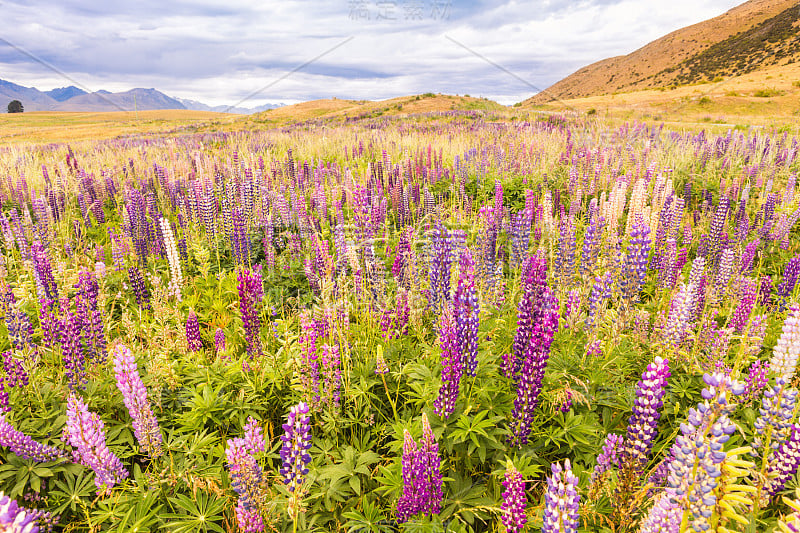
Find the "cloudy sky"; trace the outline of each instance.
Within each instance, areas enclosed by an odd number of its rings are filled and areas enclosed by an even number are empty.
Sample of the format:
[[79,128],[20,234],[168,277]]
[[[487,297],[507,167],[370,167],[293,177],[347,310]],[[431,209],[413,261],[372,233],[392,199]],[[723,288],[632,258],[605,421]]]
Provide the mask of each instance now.
[[319,98],[381,99],[401,95],[430,92],[483,96],[507,104],[518,102],[588,63],[614,55],[625,54],[672,30],[716,16],[738,4],[742,0],[551,0],[517,1],[475,0],[277,0],[0,0],[3,23],[0,27],[0,78],[44,90],[75,84],[87,89],[125,90],[136,87],[154,87],[170,95],[216,105],[241,103],[248,107],[270,102],[290,103]]

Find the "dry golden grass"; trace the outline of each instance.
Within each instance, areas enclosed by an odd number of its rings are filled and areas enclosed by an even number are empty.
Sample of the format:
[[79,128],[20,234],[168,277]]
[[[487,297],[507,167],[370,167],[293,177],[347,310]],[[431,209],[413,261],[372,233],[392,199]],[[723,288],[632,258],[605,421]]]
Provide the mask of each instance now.
[[531,97],[526,103],[540,104],[549,102],[553,96],[560,98],[577,98],[599,94],[606,94],[621,90],[643,89],[660,85],[665,86],[671,83],[670,76],[663,75],[656,80],[655,75],[703,51],[714,44],[765,21],[796,4],[798,0],[750,0],[715,18],[677,30],[627,55],[608,58],[584,67],[550,87],[547,91]]
[[199,111],[177,110],[149,110],[136,112],[29,112],[17,114],[0,114],[0,144],[27,142],[41,143],[54,142],[64,142],[112,138],[120,136],[144,133],[163,133],[173,131],[183,126],[209,125],[214,123],[225,124],[240,117],[233,115]]
[[576,110],[587,113],[593,108],[598,116],[620,119],[654,120],[686,126],[695,125],[721,124],[745,127],[750,126],[772,126],[783,127],[790,131],[797,131],[800,114],[800,63],[775,67],[713,83],[683,86],[673,89],[650,89],[616,94],[575,98],[538,106],[525,105],[522,109],[535,109],[549,111],[565,111]]

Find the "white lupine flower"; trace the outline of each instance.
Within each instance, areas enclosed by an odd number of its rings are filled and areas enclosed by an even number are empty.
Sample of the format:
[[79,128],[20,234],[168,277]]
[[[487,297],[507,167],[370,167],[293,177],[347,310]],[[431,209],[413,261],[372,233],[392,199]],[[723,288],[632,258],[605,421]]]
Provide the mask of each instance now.
[[776,345],[773,350],[773,354],[770,364],[770,371],[789,380],[791,379],[794,373],[800,353],[800,307],[794,305],[790,307],[789,312],[784,322],[781,335]]

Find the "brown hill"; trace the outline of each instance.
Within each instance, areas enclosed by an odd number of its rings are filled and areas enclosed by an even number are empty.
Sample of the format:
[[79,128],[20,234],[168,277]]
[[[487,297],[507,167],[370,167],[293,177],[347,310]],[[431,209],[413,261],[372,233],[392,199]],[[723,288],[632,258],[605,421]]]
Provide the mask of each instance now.
[[792,62],[800,57],[800,7],[797,0],[750,0],[717,17],[673,32],[627,55],[609,58],[586,66],[525,102],[532,104],[541,104],[557,99],[565,99],[702,81],[720,76],[739,75],[767,66]]

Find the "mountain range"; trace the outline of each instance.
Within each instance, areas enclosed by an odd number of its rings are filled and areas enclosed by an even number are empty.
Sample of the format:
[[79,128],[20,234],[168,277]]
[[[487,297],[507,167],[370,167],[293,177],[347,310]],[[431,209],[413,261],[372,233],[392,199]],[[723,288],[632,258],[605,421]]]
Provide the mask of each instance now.
[[114,93],[103,90],[90,93],[75,86],[71,86],[44,91],[31,87],[25,87],[12,82],[0,79],[0,108],[4,113],[8,102],[15,100],[22,102],[25,111],[57,111],[104,112],[167,109],[179,109],[222,112],[241,114],[249,114],[280,107],[285,104],[268,104],[252,108],[225,106],[209,106],[197,101],[171,97],[155,89],[136,88],[127,91]]
[[797,0],[749,0],[714,18],[674,31],[626,55],[608,58],[586,66],[529,99],[525,103],[542,104],[556,100],[578,98],[658,88],[672,88],[681,85],[717,81],[776,67],[784,67],[800,61],[800,7]]

